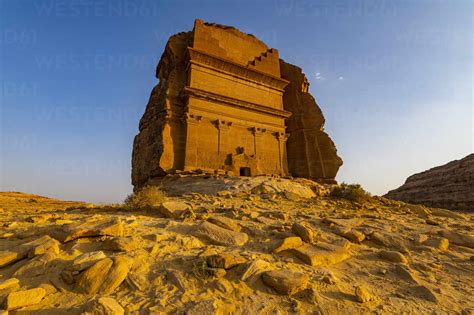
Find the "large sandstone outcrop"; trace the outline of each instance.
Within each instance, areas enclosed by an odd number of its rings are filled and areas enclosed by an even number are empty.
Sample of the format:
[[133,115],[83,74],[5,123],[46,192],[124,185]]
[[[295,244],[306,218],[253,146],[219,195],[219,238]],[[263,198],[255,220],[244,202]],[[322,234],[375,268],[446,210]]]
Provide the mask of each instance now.
[[337,151],[333,142],[329,136],[323,130],[325,119],[321,110],[317,104],[313,96],[308,92],[309,84],[306,77],[301,68],[280,60],[281,77],[291,82],[285,89],[284,98],[284,108],[293,114],[286,121],[287,131],[290,135],[287,144],[287,149],[288,165],[290,172],[293,176],[310,178],[322,180],[326,182],[333,182],[340,167],[343,163],[341,158],[337,155]]
[[419,204],[423,204],[430,207],[434,207],[458,210],[474,211],[474,154],[471,154],[460,160],[456,160],[420,173],[408,177],[404,185],[387,193],[386,197],[407,202]]
[[301,69],[279,59],[278,50],[269,47],[252,35],[243,33],[235,28],[196,20],[193,31],[174,35],[169,40],[157,68],[156,75],[160,82],[153,90],[145,112],[140,122],[139,134],[135,137],[132,158],[132,183],[136,188],[159,182],[164,175],[181,171],[203,170],[220,174],[253,176],[258,175],[290,175],[309,178],[325,182],[333,182],[342,161],[338,156],[333,142],[323,130],[324,117],[314,99],[308,92],[309,84]]

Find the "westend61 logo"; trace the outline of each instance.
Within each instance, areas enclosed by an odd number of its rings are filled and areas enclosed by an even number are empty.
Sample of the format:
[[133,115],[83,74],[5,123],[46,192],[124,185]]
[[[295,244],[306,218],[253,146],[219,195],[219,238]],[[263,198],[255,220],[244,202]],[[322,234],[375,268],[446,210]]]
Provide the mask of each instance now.
[[361,16],[396,16],[397,12],[396,2],[393,0],[374,0],[370,1],[354,0],[345,1],[331,0],[322,1],[308,0],[275,0],[275,9],[278,16],[311,16],[315,17],[330,16],[348,17]]
[[52,0],[46,1],[34,2],[35,8],[39,16],[73,17],[93,16],[100,17],[113,16],[117,17],[148,16],[157,16],[160,10],[158,1],[154,1],[148,2],[136,0],[137,1],[129,0],[124,1],[112,0]]

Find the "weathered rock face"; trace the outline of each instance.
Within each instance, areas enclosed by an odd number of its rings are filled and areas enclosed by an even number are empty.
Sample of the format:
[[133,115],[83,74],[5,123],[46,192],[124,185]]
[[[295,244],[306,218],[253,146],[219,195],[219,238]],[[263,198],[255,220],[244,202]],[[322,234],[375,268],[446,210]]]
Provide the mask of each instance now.
[[153,90],[145,112],[140,122],[139,132],[134,141],[132,161],[132,183],[136,188],[159,181],[164,175],[181,171],[201,170],[221,174],[253,176],[258,175],[290,175],[310,178],[332,183],[343,161],[337,156],[335,145],[323,130],[324,118],[314,99],[308,92],[309,85],[301,69],[280,60],[277,49],[268,47],[254,36],[243,33],[232,27],[206,23],[196,20],[193,32],[175,34],[169,40],[157,68],[156,75],[160,82]]
[[290,136],[287,142],[287,155],[289,171],[293,176],[300,177],[310,178],[324,181],[329,183],[333,182],[340,167],[343,163],[341,158],[337,154],[336,148],[330,137],[323,130],[325,119],[321,110],[312,95],[308,92],[309,84],[304,74],[300,68],[280,60],[281,77],[291,82],[285,89],[284,98],[284,109],[293,114],[286,120],[287,130]]
[[456,160],[420,173],[408,177],[404,185],[387,193],[386,197],[407,202],[426,205],[426,206],[458,210],[474,211],[474,154],[471,154],[460,160]]

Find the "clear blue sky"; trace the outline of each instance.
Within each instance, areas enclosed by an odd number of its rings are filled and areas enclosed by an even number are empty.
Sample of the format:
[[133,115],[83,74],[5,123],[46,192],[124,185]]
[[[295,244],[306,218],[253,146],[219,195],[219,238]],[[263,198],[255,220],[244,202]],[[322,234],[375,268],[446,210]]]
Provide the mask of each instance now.
[[472,23],[473,1],[395,0],[364,1],[310,0],[229,1],[33,0],[0,0],[0,40],[1,160],[0,189],[30,192],[67,199],[101,202],[121,201],[131,191],[130,174],[132,142],[152,88],[156,84],[155,69],[168,37],[177,32],[191,30],[195,18],[234,26],[245,32],[253,34],[279,50],[282,58],[303,68],[311,84],[310,92],[315,96],[326,117],[326,129],[335,142],[344,162],[337,180],[360,183],[374,194],[381,194],[402,184],[408,175],[473,153],[473,27]]

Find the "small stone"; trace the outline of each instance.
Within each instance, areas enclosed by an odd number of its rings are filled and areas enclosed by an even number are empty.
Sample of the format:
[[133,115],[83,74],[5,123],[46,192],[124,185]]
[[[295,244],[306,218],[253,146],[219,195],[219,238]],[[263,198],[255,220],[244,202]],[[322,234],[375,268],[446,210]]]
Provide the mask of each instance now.
[[175,286],[184,293],[186,290],[186,281],[182,274],[179,270],[170,269],[166,271],[166,277],[167,281],[168,281]]
[[245,281],[251,277],[256,275],[260,275],[262,272],[272,269],[271,264],[266,261],[261,260],[257,260],[255,261],[250,263],[242,275],[241,278],[242,281]]
[[429,225],[435,225],[435,226],[439,225],[439,222],[436,221],[430,218],[427,218],[425,222]]
[[81,271],[88,268],[100,260],[106,258],[106,255],[101,251],[93,251],[95,252],[91,252],[83,254],[79,256],[73,261],[72,265],[72,269],[77,271]]
[[73,224],[74,222],[73,220],[65,219],[59,219],[55,221],[55,224],[58,225],[64,225]]
[[112,259],[106,258],[98,261],[88,269],[80,274],[75,285],[75,290],[80,293],[91,294],[97,293],[104,282],[107,276],[108,271],[109,271],[113,264]]
[[210,287],[211,287],[221,292],[226,294],[230,294],[234,291],[234,287],[232,286],[231,282],[224,278],[219,278],[217,279],[216,279],[210,283]]
[[239,232],[241,231],[241,226],[234,220],[224,216],[221,215],[217,216],[218,215],[210,217],[207,221],[208,221],[223,228],[234,231]]
[[54,285],[47,283],[43,283],[38,286],[39,288],[43,288],[46,292],[46,296],[56,293],[58,291]]
[[26,256],[26,254],[21,255],[20,253],[9,251],[1,251],[0,254],[0,268],[8,265],[15,262],[20,259]]
[[205,270],[207,275],[211,277],[220,278],[224,277],[226,274],[226,270],[222,268],[206,268]]
[[190,209],[189,205],[183,202],[179,201],[167,201],[165,202],[164,202],[159,206],[158,211],[159,212],[164,216],[170,218],[177,219],[181,217],[181,216],[185,211]]
[[324,272],[323,277],[322,275],[321,281],[327,284],[333,285],[337,283],[338,281],[338,279],[331,270],[325,269],[321,270]]
[[355,296],[357,301],[361,303],[365,303],[370,301],[374,299],[373,298],[371,294],[369,292],[366,287],[362,286],[357,286],[355,289]]
[[349,240],[354,243],[360,243],[365,239],[365,235],[359,231],[355,230],[352,229],[344,234],[343,237],[347,238]]
[[74,275],[72,271],[68,270],[64,269],[66,270],[61,271],[60,276],[61,278],[66,284],[71,285],[74,283]]
[[273,270],[271,271],[267,271],[262,274],[262,279],[265,284],[270,287],[274,289],[281,294],[292,295],[300,291],[305,289],[309,280],[308,276],[302,273],[289,270]]
[[209,256],[206,259],[207,265],[212,268],[222,268],[227,270],[234,267],[235,266],[246,262],[246,259],[241,256],[238,254],[233,253],[229,253],[223,252],[225,253],[220,253],[215,255]]
[[130,257],[122,256],[114,257],[112,266],[108,272],[107,276],[104,280],[100,289],[99,292],[103,294],[108,294],[113,293],[115,289],[119,287],[122,282],[124,281],[128,274],[133,263],[133,261]]
[[140,239],[136,237],[132,236],[133,237],[118,237],[109,239],[104,242],[104,245],[105,249],[115,251],[131,252],[139,248],[140,246]]
[[406,264],[408,263],[408,259],[402,254],[399,252],[395,251],[391,251],[381,250],[378,255],[379,255],[380,258],[393,262]]
[[45,296],[47,292],[42,288],[35,288],[33,289],[13,292],[8,295],[5,301],[5,305],[7,310],[11,310],[23,307],[40,303]]
[[441,236],[442,236],[448,239],[450,243],[461,246],[472,248],[474,248],[474,236],[472,235],[457,232],[450,230],[443,230],[439,232]]
[[28,257],[32,257],[47,253],[59,254],[59,242],[55,239],[47,235],[46,235],[38,239],[27,243],[22,244],[20,247],[21,248],[28,252]]
[[285,250],[292,249],[299,247],[303,245],[303,242],[301,238],[299,237],[294,237],[288,237],[284,239],[280,242],[279,246],[273,250],[273,253],[278,253]]
[[290,191],[285,191],[284,194],[286,199],[290,200],[291,201],[298,201],[302,198],[301,197],[300,195]]
[[245,233],[228,230],[206,221],[204,221],[197,226],[194,232],[195,235],[211,242],[218,245],[228,245],[241,246],[245,244],[248,240],[248,235]]
[[309,245],[304,246],[293,249],[293,251],[297,257],[307,264],[313,266],[329,266],[343,261],[349,258],[350,256],[345,247],[321,248],[316,248]]
[[114,299],[109,297],[101,297],[93,303],[91,309],[91,314],[96,315],[123,315],[125,312],[121,305]]
[[413,288],[414,292],[414,295],[429,301],[436,303],[438,302],[438,300],[436,296],[431,290],[431,289],[424,285],[420,285]]
[[417,284],[419,283],[419,281],[412,271],[408,266],[401,264],[397,264],[395,267],[394,272],[398,277],[402,279],[412,283]]
[[449,247],[449,240],[446,238],[431,238],[424,242],[425,245],[441,250],[439,251],[446,251]]
[[0,291],[9,289],[14,288],[18,288],[21,286],[19,285],[20,281],[16,278],[10,278],[10,279],[0,282]]
[[302,223],[294,223],[292,227],[292,231],[297,235],[300,236],[303,241],[311,244],[315,242],[316,240],[316,234],[315,232],[309,224],[305,222],[300,222]]

